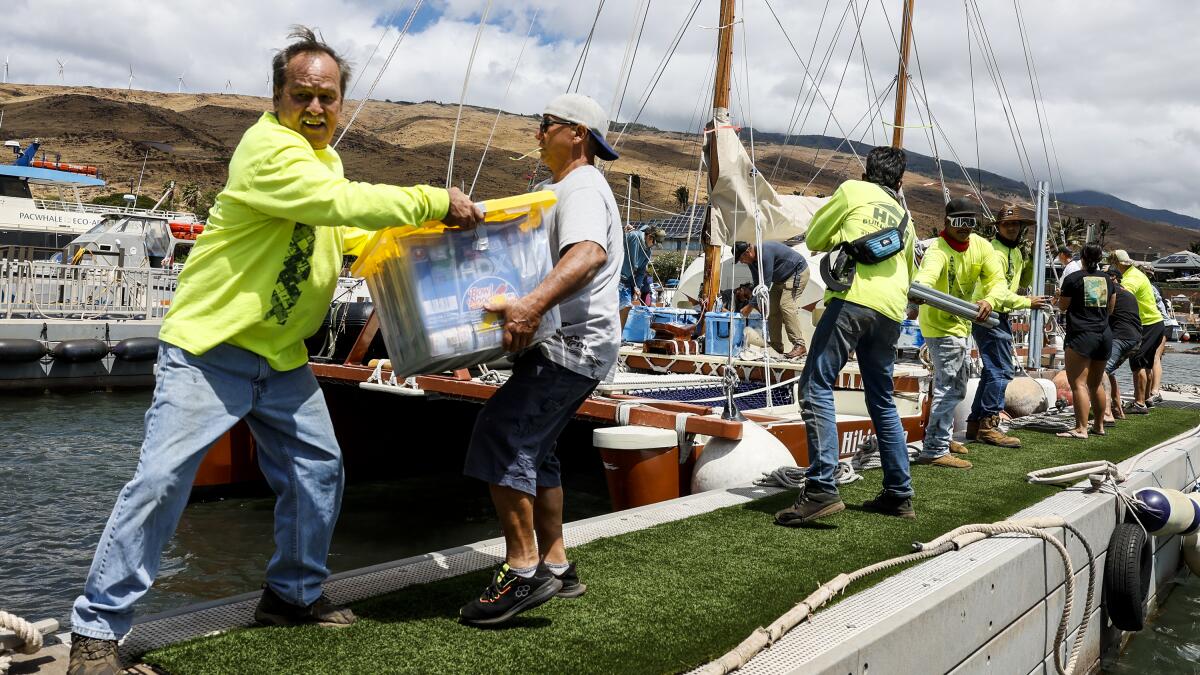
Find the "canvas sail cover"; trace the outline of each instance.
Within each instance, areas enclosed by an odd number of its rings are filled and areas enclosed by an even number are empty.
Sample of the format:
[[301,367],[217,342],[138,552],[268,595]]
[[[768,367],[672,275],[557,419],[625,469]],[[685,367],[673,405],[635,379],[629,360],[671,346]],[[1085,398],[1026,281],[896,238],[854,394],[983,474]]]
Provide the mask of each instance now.
[[[719,177],[710,190],[710,198],[712,224],[709,242],[715,245],[731,246],[737,241],[755,242],[756,238],[754,201],[757,196],[763,231],[762,240],[781,241],[804,235],[814,213],[829,200],[825,197],[780,196],[761,174],[754,170],[754,166],[730,120],[728,109],[717,109],[712,125],[719,165]],[[706,160],[712,162],[707,143],[705,149]]]

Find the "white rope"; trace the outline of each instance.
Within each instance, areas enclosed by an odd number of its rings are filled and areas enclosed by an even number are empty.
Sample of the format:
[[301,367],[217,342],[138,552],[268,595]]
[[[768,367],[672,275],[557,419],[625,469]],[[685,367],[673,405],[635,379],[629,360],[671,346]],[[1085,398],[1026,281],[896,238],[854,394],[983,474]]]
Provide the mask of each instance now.
[[446,189],[452,188],[455,151],[460,127],[462,114],[469,85],[471,75],[478,48],[493,1],[489,0],[481,16],[474,42],[469,57],[460,97],[454,130],[449,155],[448,167],[445,185]]
[[[43,644],[42,632],[30,622],[16,615],[0,610],[0,628],[12,630],[24,643],[15,650],[25,654],[33,654],[40,650]],[[8,663],[0,663],[0,673],[6,672]]]
[[385,60],[366,94],[360,101],[350,119],[333,145],[335,148],[350,129],[359,114],[374,91],[397,51],[414,20],[424,0],[417,0],[396,40],[388,56]]
[[686,429],[688,417],[694,416],[694,413],[683,412],[676,415],[675,422],[675,429],[677,436],[677,444],[680,464],[685,463],[693,450],[693,440],[694,434],[689,434]]

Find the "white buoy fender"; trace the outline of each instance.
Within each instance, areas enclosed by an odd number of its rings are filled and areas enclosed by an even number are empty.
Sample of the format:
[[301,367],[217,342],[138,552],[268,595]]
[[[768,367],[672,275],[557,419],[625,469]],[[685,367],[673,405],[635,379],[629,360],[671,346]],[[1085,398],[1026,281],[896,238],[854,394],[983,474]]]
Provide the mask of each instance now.
[[1185,537],[1182,541],[1182,553],[1186,564],[1190,570],[1195,575],[1200,575],[1200,533],[1194,533]]
[[1052,381],[1038,378],[1026,377],[1018,377],[1009,382],[1005,391],[1005,410],[1011,417],[1016,418],[1043,412],[1049,409],[1057,397],[1055,385]]
[[1140,503],[1135,508],[1137,518],[1152,536],[1169,536],[1178,534],[1189,535],[1200,530],[1200,495],[1193,493],[1187,494],[1177,490],[1153,487],[1137,490],[1134,495]]
[[743,439],[737,440],[713,438],[704,447],[692,475],[691,490],[693,494],[710,490],[749,485],[764,474],[784,466],[797,467],[796,463],[786,446],[767,430],[752,422],[743,422]]

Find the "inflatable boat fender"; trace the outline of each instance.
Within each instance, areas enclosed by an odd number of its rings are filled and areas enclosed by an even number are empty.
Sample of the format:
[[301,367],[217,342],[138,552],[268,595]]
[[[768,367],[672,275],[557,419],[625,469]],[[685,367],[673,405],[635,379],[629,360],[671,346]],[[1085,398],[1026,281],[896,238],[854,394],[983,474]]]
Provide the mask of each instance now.
[[45,344],[38,340],[30,339],[7,338],[0,340],[0,362],[18,363],[38,360],[45,356],[47,352]]
[[108,346],[104,341],[96,339],[73,339],[61,341],[51,349],[51,355],[57,360],[73,363],[92,362],[104,358],[108,352]]
[[1111,536],[1106,556],[1103,583],[1103,604],[1113,625],[1120,630],[1139,631],[1145,626],[1147,596],[1153,571],[1153,550],[1150,539],[1136,521],[1119,523]]
[[1200,531],[1200,498],[1172,489],[1148,487],[1139,490],[1134,493],[1136,500],[1134,510],[1136,516],[1150,534],[1155,536],[1188,535]]
[[135,337],[122,340],[112,347],[111,353],[120,360],[135,362],[156,360],[160,340],[154,337]]

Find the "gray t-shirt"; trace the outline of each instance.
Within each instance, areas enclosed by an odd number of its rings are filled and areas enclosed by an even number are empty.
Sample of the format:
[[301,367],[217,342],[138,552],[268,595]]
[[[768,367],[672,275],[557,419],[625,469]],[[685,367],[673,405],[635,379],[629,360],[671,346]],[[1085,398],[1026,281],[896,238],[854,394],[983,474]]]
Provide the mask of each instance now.
[[557,264],[564,249],[573,244],[588,241],[595,242],[605,250],[608,259],[589,284],[559,304],[562,327],[557,333],[538,345],[550,360],[575,372],[599,381],[610,379],[615,370],[620,341],[618,298],[619,273],[624,254],[623,231],[618,209],[612,191],[601,173],[593,166],[588,165],[573,170],[559,183],[545,182],[538,187],[556,192],[557,202],[545,215],[553,263]]

